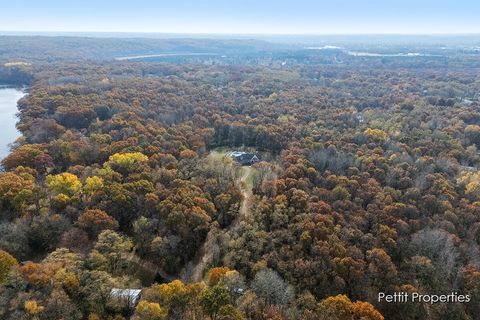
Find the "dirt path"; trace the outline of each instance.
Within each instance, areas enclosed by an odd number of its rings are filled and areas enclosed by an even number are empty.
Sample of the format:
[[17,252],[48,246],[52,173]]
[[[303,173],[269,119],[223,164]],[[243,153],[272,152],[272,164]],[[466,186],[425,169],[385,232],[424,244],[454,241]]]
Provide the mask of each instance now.
[[155,277],[159,275],[166,281],[170,282],[176,279],[176,277],[167,273],[161,268],[157,265],[147,260],[142,259],[133,252],[129,255],[128,259],[130,263],[134,265],[136,269],[141,269],[147,272],[151,278],[152,279],[148,279],[153,282]]
[[207,235],[207,238],[198,251],[195,257],[189,262],[185,266],[180,272],[179,277],[184,283],[198,282],[202,279],[204,271],[207,266],[211,262],[214,253],[212,249],[217,236],[214,235],[215,232],[211,230]]
[[188,283],[201,281],[206,268],[211,262],[217,248],[216,243],[218,238],[225,234],[238,229],[241,221],[245,219],[249,214],[253,196],[251,183],[249,179],[253,169],[250,167],[243,167],[242,169],[243,173],[239,180],[239,186],[243,198],[240,205],[239,213],[232,223],[226,229],[212,228],[209,232],[205,241],[202,245],[194,259],[187,264],[182,270],[179,275],[180,279],[184,282]]
[[248,180],[252,172],[252,168],[249,166],[242,168],[244,172],[240,179],[240,188],[242,195],[242,200],[239,212],[239,214],[232,223],[229,229],[233,230],[237,230],[239,226],[241,221],[247,217],[250,211],[251,204],[253,195],[252,191],[252,187]]

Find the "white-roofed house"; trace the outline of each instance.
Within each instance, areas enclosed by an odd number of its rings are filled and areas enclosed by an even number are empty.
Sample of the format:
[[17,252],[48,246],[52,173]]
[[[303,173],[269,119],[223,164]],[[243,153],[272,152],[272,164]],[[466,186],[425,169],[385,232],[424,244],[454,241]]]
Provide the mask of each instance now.
[[136,305],[140,299],[142,289],[128,289],[112,288],[110,293],[110,297],[112,301],[113,302],[118,303],[130,309],[133,309]]

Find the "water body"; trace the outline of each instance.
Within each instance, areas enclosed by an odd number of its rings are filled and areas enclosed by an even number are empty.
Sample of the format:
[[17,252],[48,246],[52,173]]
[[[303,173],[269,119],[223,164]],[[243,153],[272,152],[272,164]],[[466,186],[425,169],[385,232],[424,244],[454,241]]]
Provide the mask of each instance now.
[[304,49],[313,50],[342,50],[343,48],[338,46],[328,45],[323,45],[325,46],[315,47],[307,47]]
[[16,115],[18,111],[17,107],[17,103],[26,93],[22,90],[14,88],[4,86],[0,86],[0,159],[2,159],[10,153],[9,145],[17,139],[21,134],[17,131],[16,126],[18,119]]
[[442,57],[442,55],[433,54],[427,53],[412,52],[406,53],[382,53],[366,52],[350,51],[345,49],[341,47],[330,45],[326,45],[319,47],[307,47],[304,49],[311,50],[339,50],[348,55],[358,57]]
[[139,55],[133,56],[117,57],[114,59],[118,61],[131,60],[135,60],[148,58],[163,57],[187,56],[215,56],[219,54],[213,53],[163,53],[161,54],[153,54]]
[[363,52],[347,51],[347,54],[352,56],[363,57],[443,57],[440,55],[431,54],[425,53],[397,53],[389,54],[375,53]]

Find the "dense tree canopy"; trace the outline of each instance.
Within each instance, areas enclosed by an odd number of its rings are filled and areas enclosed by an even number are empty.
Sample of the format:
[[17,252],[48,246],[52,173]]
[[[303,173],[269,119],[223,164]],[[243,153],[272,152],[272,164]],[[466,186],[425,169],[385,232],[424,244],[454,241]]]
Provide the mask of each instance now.
[[[19,102],[19,129],[23,135],[2,163],[0,191],[0,318],[9,319],[292,319],[380,320],[385,319],[474,319],[480,310],[480,177],[478,173],[480,136],[479,63],[468,54],[456,54],[448,58],[414,57],[408,60],[392,57],[353,57],[340,53],[313,53],[302,50],[257,52],[264,44],[250,42],[252,55],[239,55],[224,61],[219,57],[191,58],[166,62],[101,60],[127,48],[129,41],[123,40],[103,56],[94,56],[113,41],[80,39],[77,46],[86,52],[71,53],[65,44],[50,39],[52,46],[64,48],[51,60],[38,50],[46,45],[38,39],[28,38],[35,54],[2,38],[5,47],[2,61],[18,55],[34,64],[1,67],[0,76],[29,85],[29,94]],[[428,293],[461,292],[473,296],[470,304],[432,304],[400,305],[377,302],[377,293],[398,291]],[[130,309],[111,299],[111,288],[143,288],[140,302]],[[222,154],[236,149],[258,153],[262,161],[250,167],[242,167]],[[149,48],[159,44],[130,40]],[[173,40],[162,45],[179,45]]]

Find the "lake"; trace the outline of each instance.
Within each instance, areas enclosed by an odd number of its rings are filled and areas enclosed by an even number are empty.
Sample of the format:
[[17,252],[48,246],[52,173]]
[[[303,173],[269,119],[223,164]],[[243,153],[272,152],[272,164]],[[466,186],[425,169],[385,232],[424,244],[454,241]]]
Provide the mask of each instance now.
[[3,159],[10,152],[9,145],[17,139],[21,134],[17,131],[16,126],[18,119],[15,114],[18,112],[17,106],[17,102],[27,93],[19,89],[4,86],[0,86],[0,159]]
[[310,50],[320,50],[341,51],[348,55],[358,57],[444,57],[441,55],[426,53],[413,52],[401,53],[383,53],[365,52],[353,51],[347,50],[341,47],[330,45],[326,45],[318,47],[305,47],[305,49]]
[[115,60],[119,61],[130,60],[134,60],[150,58],[164,57],[191,56],[215,56],[219,54],[213,53],[163,53],[161,54],[150,54],[140,55],[130,56],[120,57],[116,57]]

